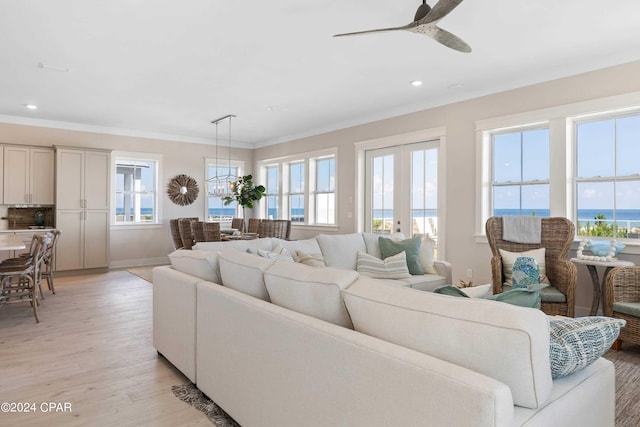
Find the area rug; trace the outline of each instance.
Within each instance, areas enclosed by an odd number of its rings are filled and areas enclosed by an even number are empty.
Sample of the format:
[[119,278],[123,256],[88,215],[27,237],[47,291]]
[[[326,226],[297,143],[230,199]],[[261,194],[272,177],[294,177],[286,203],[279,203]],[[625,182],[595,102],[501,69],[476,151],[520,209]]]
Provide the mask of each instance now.
[[175,396],[181,400],[191,405],[205,414],[208,418],[215,426],[224,427],[241,427],[234,420],[191,383],[171,387]]
[[613,350],[609,350],[604,357],[614,363],[616,370],[616,427],[635,427],[640,425],[640,390],[637,385],[640,384],[640,345],[623,344],[623,350],[619,351]]
[[157,266],[155,265],[151,266],[133,267],[127,269],[128,272],[147,281],[147,282],[152,283],[152,270]]

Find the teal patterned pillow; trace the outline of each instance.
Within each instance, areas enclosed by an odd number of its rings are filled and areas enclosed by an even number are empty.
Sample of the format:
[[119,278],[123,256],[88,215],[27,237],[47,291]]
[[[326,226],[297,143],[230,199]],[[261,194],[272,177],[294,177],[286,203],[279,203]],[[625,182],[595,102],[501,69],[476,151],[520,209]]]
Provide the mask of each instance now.
[[424,271],[420,263],[419,256],[421,241],[420,237],[416,237],[399,241],[394,241],[390,239],[382,237],[379,237],[379,244],[382,260],[399,253],[405,250],[406,256],[406,261],[409,272],[412,275],[423,275]]
[[611,346],[618,336],[621,328],[627,323],[623,320],[600,316],[576,318],[550,317],[550,360],[552,376],[554,379],[566,376],[583,369],[603,355]]

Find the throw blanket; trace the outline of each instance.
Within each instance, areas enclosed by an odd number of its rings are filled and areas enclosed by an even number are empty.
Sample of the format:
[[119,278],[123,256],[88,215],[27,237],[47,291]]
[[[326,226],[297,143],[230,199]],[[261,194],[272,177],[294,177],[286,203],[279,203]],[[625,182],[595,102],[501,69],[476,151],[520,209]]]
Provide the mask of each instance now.
[[541,243],[541,218],[530,216],[502,216],[503,226],[503,239],[507,241],[522,243],[529,243],[534,244]]

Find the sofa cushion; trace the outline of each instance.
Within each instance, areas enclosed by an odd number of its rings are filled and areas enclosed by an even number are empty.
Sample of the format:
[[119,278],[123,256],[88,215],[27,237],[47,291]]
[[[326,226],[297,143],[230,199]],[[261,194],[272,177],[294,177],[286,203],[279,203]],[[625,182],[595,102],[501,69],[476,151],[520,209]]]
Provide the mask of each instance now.
[[[257,249],[257,255],[265,258],[278,260],[279,261],[290,262],[294,262],[294,259],[292,255],[289,251],[278,244],[276,244],[273,249],[269,251],[270,250]],[[248,253],[254,253],[249,248]]]
[[626,324],[625,320],[599,316],[576,318],[550,317],[550,352],[552,377],[555,379],[569,375],[584,368],[599,358],[609,349],[618,336],[621,328]]
[[357,266],[358,273],[372,278],[389,279],[397,279],[409,277],[411,276],[408,270],[406,262],[406,256],[404,251],[382,260],[366,253],[358,251]]
[[343,235],[332,235],[320,234],[317,238],[317,240],[328,267],[348,269],[355,271],[357,266],[357,251],[366,252],[366,246],[363,237],[361,233],[355,233]]
[[220,272],[218,260],[220,252],[214,251],[192,250],[186,250],[180,249],[168,254],[172,267],[176,270],[184,273],[189,274],[204,280],[219,284],[221,283]]
[[546,275],[545,248],[540,248],[522,252],[512,252],[501,249],[499,250],[502,260],[503,272],[506,284],[511,285],[512,283],[512,279],[513,265],[518,257],[530,257],[534,258],[539,268],[539,272],[540,282],[549,284],[549,280]]
[[274,247],[273,238],[259,238],[261,239],[243,240],[238,240],[214,242],[198,242],[193,248],[195,249],[209,251],[223,251],[227,249],[232,248],[244,251],[247,249],[258,250],[256,249],[270,250]]
[[222,285],[266,301],[270,301],[268,293],[264,283],[263,272],[277,261],[262,257],[232,248],[224,251],[220,254],[219,261]]
[[264,280],[272,303],[313,317],[345,327],[352,328],[352,324],[345,307],[341,292],[359,278],[357,272],[343,269],[328,268],[318,269],[301,264],[277,262],[264,272]]
[[447,281],[445,277],[437,275],[432,275],[428,274],[426,275],[412,275],[406,278],[387,280],[384,281],[387,283],[394,282],[393,285],[408,287],[419,290],[431,292],[438,287],[447,284]]
[[421,241],[419,237],[397,241],[383,237],[379,237],[379,242],[382,259],[395,255],[403,251],[406,252],[407,267],[411,275],[422,275],[424,272],[420,264],[419,257]]
[[509,386],[516,405],[532,408],[541,407],[553,388],[549,358],[549,330],[547,317],[539,310],[524,308],[498,302],[472,298],[457,298],[388,285],[377,280],[361,276],[357,281],[343,292],[345,303],[356,330],[364,333],[444,360],[489,376]]

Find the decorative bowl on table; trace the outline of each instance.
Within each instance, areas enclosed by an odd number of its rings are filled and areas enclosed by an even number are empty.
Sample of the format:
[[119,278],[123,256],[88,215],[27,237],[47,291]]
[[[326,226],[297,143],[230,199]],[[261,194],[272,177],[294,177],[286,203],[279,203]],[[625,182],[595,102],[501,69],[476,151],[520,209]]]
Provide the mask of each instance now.
[[613,252],[612,256],[616,256],[620,250],[622,250],[625,246],[624,244],[607,240],[594,240],[589,243],[588,249],[596,256],[600,256],[605,257],[610,255],[610,252],[613,248],[614,254]]

